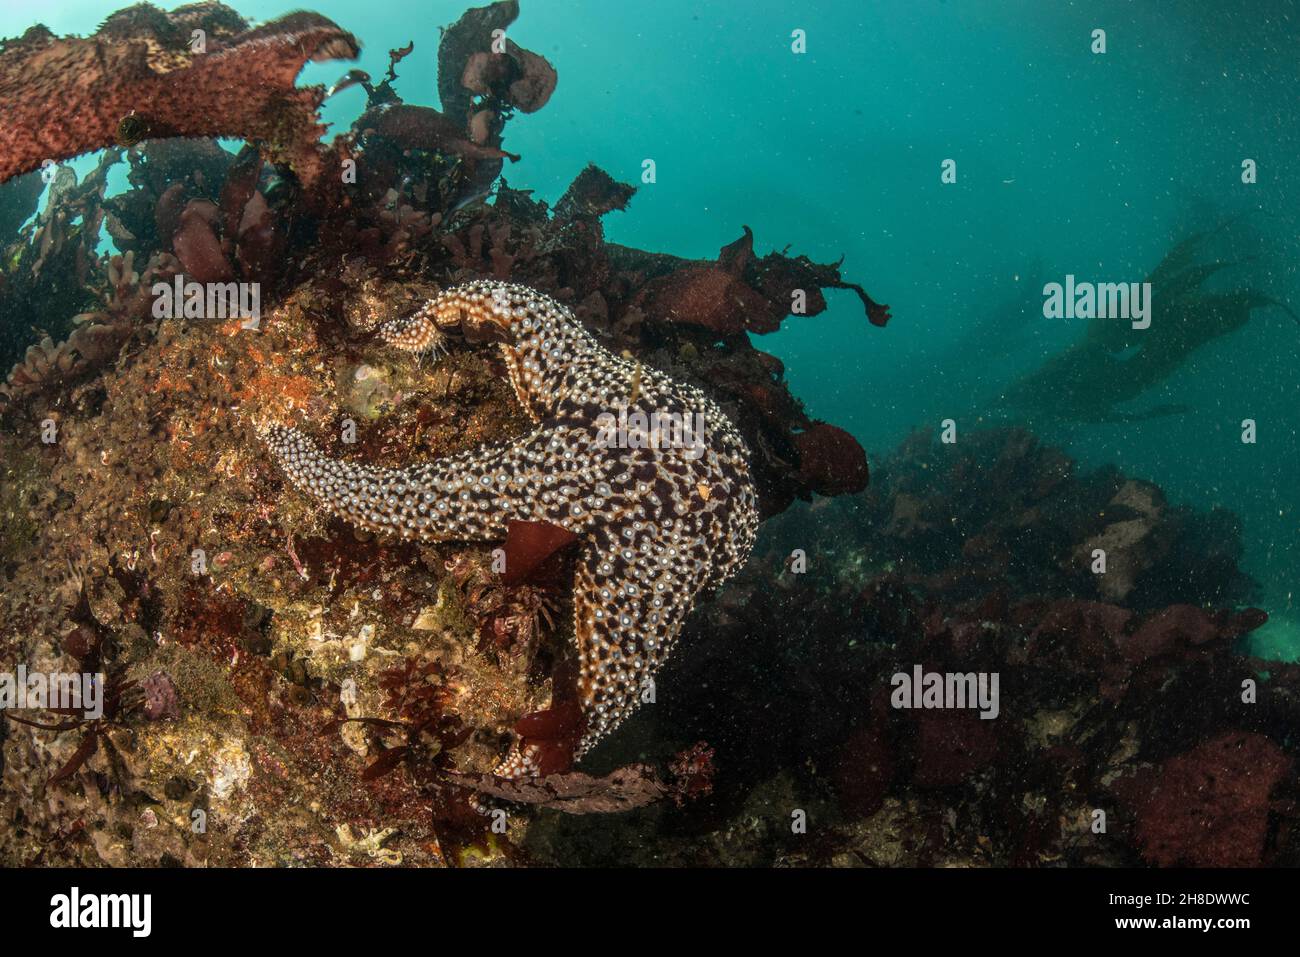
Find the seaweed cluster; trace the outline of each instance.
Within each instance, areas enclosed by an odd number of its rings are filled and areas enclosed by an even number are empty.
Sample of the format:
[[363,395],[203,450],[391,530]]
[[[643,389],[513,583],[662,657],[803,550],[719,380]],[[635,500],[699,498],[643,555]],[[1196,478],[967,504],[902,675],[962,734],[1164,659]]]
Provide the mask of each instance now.
[[[127,153],[131,190],[105,199],[104,174],[122,153],[108,150],[96,174],[75,188],[52,190],[44,213],[13,246],[6,273],[7,312],[17,316],[31,301],[44,304],[30,322],[46,339],[11,375],[7,391],[27,391],[48,377],[54,387],[111,363],[121,336],[96,337],[99,349],[58,342],[73,332],[72,315],[97,312],[113,281],[106,264],[94,255],[103,229],[144,268],[141,289],[179,274],[197,282],[258,282],[265,303],[312,277],[335,276],[339,284],[370,274],[424,284],[400,297],[414,303],[429,287],[484,276],[523,282],[564,302],[615,352],[627,351],[685,381],[712,385],[733,411],[753,450],[766,514],[774,514],[798,497],[865,483],[865,459],[852,436],[811,421],[783,384],[781,362],[753,348],[746,332],[771,333],[790,314],[817,315],[826,305],[822,289],[852,289],[873,324],[884,325],[889,312],[832,266],[778,253],[756,257],[749,229],[711,264],[604,243],[601,216],[626,206],[635,191],[592,166],[580,173],[553,210],[500,180],[503,133],[511,116],[543,107],[558,77],[545,59],[507,40],[504,52],[493,52],[494,35],[518,16],[518,4],[509,0],[471,11],[444,33],[438,51],[441,109],[402,103],[390,84],[407,49],[391,51],[389,77],[377,86],[357,70],[346,81],[366,86],[370,104],[349,130],[325,147],[314,113],[326,91],[310,87],[269,107],[259,65],[264,57],[282,88],[314,48],[318,57],[355,55],[355,41],[323,18],[299,13],[250,30],[233,10],[211,2],[164,13],[142,4],[110,17],[98,34],[85,40],[54,40],[38,27],[0,51],[0,68],[19,103],[30,101],[30,88],[80,81],[75,65],[101,47],[154,59],[127,74],[225,58],[248,65],[236,75],[214,74],[210,82],[150,73],[153,80],[192,97],[183,111],[222,129],[190,129],[171,121],[145,134]],[[101,135],[70,121],[41,127],[63,131],[41,154],[55,160],[104,145]],[[31,53],[44,44],[70,44],[79,51],[74,63]],[[216,93],[248,114],[227,121],[203,99]],[[31,193],[32,180],[20,176],[0,188],[15,205]],[[235,157],[201,135],[237,136],[252,141]],[[173,49],[193,29],[207,29],[207,52]],[[103,124],[121,105],[108,100],[79,110]],[[45,246],[76,258],[66,266],[44,268]],[[5,120],[16,138],[37,120],[23,112]],[[142,300],[117,325],[149,324]],[[274,132],[265,129],[267,112],[279,118]],[[8,175],[40,162],[31,157]],[[101,78],[115,89],[127,79]]]
[[[686,691],[656,715],[656,739],[708,739],[721,771],[711,804],[694,812],[688,830],[709,840],[710,853],[733,862],[864,865],[1254,865],[1297,860],[1293,771],[1300,668],[1250,659],[1238,640],[1267,619],[1247,604],[1253,584],[1235,568],[1241,542],[1231,515],[1169,506],[1155,487],[1108,468],[1080,476],[1067,456],[1015,428],[969,433],[955,447],[918,432],[875,469],[871,490],[792,511],[766,523],[755,562],[698,622],[713,638],[686,653],[671,680]],[[999,675],[999,714],[895,707],[895,677],[919,666],[926,672]],[[795,808],[809,814],[808,836],[792,836],[788,821]],[[667,841],[656,850],[694,860],[699,848]],[[726,848],[741,821],[754,822],[744,848]],[[1108,550],[1108,571],[1093,572],[1095,546]],[[806,572],[790,571],[794,548],[805,553]],[[707,686],[707,699],[688,690]]]

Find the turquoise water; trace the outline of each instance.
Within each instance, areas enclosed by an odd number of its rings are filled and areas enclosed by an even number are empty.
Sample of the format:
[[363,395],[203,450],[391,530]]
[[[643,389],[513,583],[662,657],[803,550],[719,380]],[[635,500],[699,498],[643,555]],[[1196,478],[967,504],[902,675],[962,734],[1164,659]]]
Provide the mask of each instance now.
[[[1264,250],[1251,277],[1273,296],[1300,305],[1300,192],[1293,169],[1300,142],[1294,103],[1300,69],[1300,5],[1186,0],[1156,3],[940,2],[658,2],[649,5],[591,0],[526,0],[511,37],[551,59],[560,73],[559,88],[546,109],[510,123],[505,146],[525,158],[504,171],[509,184],[553,202],[589,160],[623,181],[639,182],[643,159],[656,161],[657,183],[642,185],[627,211],[605,218],[610,241],[706,258],[751,226],[759,253],[784,246],[822,262],[844,258],[844,274],[893,307],[888,329],[869,328],[852,293],[832,294],[829,311],[755,343],[785,360],[791,388],[815,415],[852,430],[875,460],[913,428],[953,417],[963,429],[1000,416],[992,400],[999,387],[1080,334],[1082,325],[1038,315],[1041,277],[1141,281],[1184,230],[1242,213]],[[1279,619],[1257,638],[1273,655],[1295,657],[1300,629],[1288,617],[1299,559],[1300,327],[1278,309],[1259,310],[1245,329],[1212,343],[1135,407],[1184,403],[1186,414],[1104,425],[1036,425],[1044,440],[1065,446],[1086,464],[1110,463],[1160,484],[1174,501],[1231,508],[1244,520],[1245,566],[1264,586],[1260,603]],[[357,34],[365,45],[359,66],[378,77],[387,65],[386,50],[416,41],[395,87],[409,103],[436,104],[436,29],[460,17],[464,1],[323,0],[307,4]],[[14,36],[38,18],[57,33],[87,33],[119,3],[80,1],[0,10],[0,34]],[[1028,314],[1013,334],[971,357],[978,324],[1011,302]],[[339,132],[362,109],[364,93],[353,87],[329,102],[325,115]],[[238,3],[245,16],[270,20],[299,3]],[[346,66],[309,65],[303,81],[330,83]],[[1238,437],[1242,418],[1258,420],[1259,441],[1245,446]],[[1091,30],[1106,30],[1107,53],[1090,52]],[[1258,163],[1258,183],[1240,182],[1245,157]],[[957,183],[940,183],[940,163],[957,162]],[[791,52],[791,32],[806,31],[807,53]]]

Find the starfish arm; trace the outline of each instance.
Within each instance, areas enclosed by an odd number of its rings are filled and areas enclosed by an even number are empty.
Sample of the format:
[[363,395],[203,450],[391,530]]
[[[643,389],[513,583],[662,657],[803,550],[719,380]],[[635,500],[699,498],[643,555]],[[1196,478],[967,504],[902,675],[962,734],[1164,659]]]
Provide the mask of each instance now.
[[653,700],[653,676],[671,652],[700,585],[685,572],[678,548],[667,539],[653,534],[624,535],[612,528],[594,537],[576,567],[574,589],[575,639],[579,656],[578,693],[586,727],[574,757],[578,759],[623,722],[643,701]]
[[589,404],[600,403],[606,410],[628,401],[638,365],[613,355],[591,336],[562,303],[527,287],[499,281],[480,280],[449,289],[426,303],[411,315],[386,322],[379,330],[380,338],[388,344],[411,353],[442,349],[449,331],[458,331],[469,341],[498,341],[518,400],[535,420],[575,417]]
[[[293,485],[315,497],[325,509],[360,528],[428,541],[461,540],[488,540],[504,538],[509,519],[532,519],[535,509],[528,499],[526,484],[518,482],[521,453],[518,446],[477,449],[428,463],[398,469],[346,462],[326,456],[311,439],[295,429],[275,425],[265,431],[265,443]],[[544,437],[536,432],[524,446],[544,444]]]
[[400,469],[347,462],[329,457],[307,436],[295,429],[275,425],[265,430],[264,442],[294,486],[316,498],[328,511],[359,527],[427,541],[504,539],[510,520],[549,522],[579,536],[586,534],[615,493],[616,475],[629,483],[632,476],[622,458],[587,455],[593,443],[588,430],[550,422],[510,444],[497,447],[487,446]]

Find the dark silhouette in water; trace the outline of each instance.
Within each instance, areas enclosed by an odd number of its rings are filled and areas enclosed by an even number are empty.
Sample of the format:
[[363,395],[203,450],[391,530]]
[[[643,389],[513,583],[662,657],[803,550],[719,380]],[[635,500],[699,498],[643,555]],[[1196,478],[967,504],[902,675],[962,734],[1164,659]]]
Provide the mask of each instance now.
[[1151,324],[1146,329],[1134,329],[1130,323],[1110,318],[1092,318],[1082,339],[1011,385],[1002,396],[1010,407],[1052,418],[1084,422],[1132,421],[1187,411],[1185,406],[1163,405],[1135,412],[1120,411],[1116,406],[1138,397],[1173,374],[1199,347],[1244,327],[1254,310],[1276,306],[1300,323],[1300,317],[1285,304],[1249,284],[1224,293],[1205,290],[1206,282],[1222,271],[1248,263],[1253,258],[1204,260],[1203,249],[1208,239],[1226,230],[1228,221],[1213,229],[1193,233],[1176,244],[1144,281],[1150,283]]

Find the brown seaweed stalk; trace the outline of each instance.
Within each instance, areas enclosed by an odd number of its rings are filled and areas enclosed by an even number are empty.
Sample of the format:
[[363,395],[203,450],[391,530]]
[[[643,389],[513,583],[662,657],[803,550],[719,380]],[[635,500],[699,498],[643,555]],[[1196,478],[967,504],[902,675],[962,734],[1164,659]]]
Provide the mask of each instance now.
[[1226,292],[1208,292],[1203,285],[1212,277],[1247,261],[1215,259],[1198,261],[1197,252],[1208,237],[1225,229],[1227,222],[1215,230],[1194,234],[1176,243],[1147,278],[1152,312],[1148,329],[1135,329],[1127,322],[1109,318],[1093,318],[1081,340],[1045,362],[1040,368],[1013,383],[1004,396],[1010,405],[1062,419],[1085,422],[1122,421],[1186,410],[1180,406],[1162,406],[1143,412],[1128,413],[1114,407],[1137,398],[1175,373],[1202,346],[1242,328],[1257,309],[1275,306],[1297,319],[1292,309],[1248,284]]

